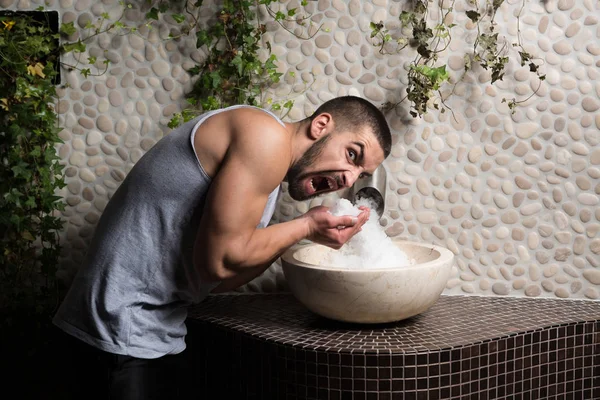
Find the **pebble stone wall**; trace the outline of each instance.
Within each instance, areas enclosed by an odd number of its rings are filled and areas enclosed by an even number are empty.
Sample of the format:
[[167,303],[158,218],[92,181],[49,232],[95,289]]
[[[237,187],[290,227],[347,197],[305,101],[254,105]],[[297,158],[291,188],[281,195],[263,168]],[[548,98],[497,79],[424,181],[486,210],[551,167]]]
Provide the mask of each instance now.
[[[539,57],[546,80],[541,82],[525,67],[519,67],[514,52],[503,81],[490,85],[490,72],[477,67],[457,84],[448,102],[454,114],[435,111],[420,119],[407,118],[407,104],[387,115],[395,135],[392,153],[385,163],[389,178],[385,214],[380,221],[387,234],[446,246],[456,254],[457,263],[445,293],[460,294],[598,299],[600,295],[600,48],[600,3],[592,0],[506,0],[497,14],[500,34],[509,45],[517,40],[518,28],[526,50]],[[186,70],[204,57],[192,37],[174,41],[164,39],[176,24],[166,18],[153,30],[141,29],[139,35],[124,36],[103,34],[89,44],[86,56],[107,57],[112,63],[106,75],[84,79],[79,73],[64,71],[57,107],[62,125],[64,143],[57,150],[66,167],[66,225],[62,236],[65,255],[61,263],[60,277],[68,281],[82,260],[94,228],[108,200],[135,162],[163,136],[170,132],[167,123],[171,115],[184,107],[183,95],[192,85]],[[323,0],[308,2],[314,24],[323,26],[312,40],[301,40],[270,23],[268,34],[286,81],[275,90],[278,96],[295,95],[295,106],[287,118],[295,121],[312,112],[322,102],[338,95],[360,95],[378,104],[403,98],[406,81],[405,65],[415,53],[383,57],[371,43],[369,23],[383,21],[392,30],[398,27],[398,17],[405,2],[393,0]],[[115,19],[121,10],[116,0],[0,0],[0,9],[34,10],[40,5],[59,11],[63,22],[73,21],[80,27],[106,12]],[[444,54],[454,81],[463,74],[463,54],[471,48],[476,30],[466,17],[467,2],[457,1],[449,18],[456,24],[451,45]],[[334,196],[297,203],[284,193],[272,222],[287,221],[317,204],[332,202]],[[266,273],[242,289],[246,291],[274,291],[287,289],[279,264],[274,264]],[[133,1],[124,21],[139,24],[146,11],[146,2]],[[539,86],[538,92],[511,114],[503,98],[525,99]],[[301,80],[311,80],[314,74],[315,81],[306,93]]]

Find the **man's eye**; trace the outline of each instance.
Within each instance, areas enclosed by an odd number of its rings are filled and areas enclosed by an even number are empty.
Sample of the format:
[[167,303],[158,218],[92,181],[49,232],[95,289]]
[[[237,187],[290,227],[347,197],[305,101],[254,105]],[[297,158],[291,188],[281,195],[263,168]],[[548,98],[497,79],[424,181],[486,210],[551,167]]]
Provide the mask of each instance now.
[[350,149],[348,153],[349,155],[349,156],[352,161],[356,160],[357,155],[355,151],[351,150]]
[[359,176],[359,179],[361,179],[365,177],[365,174],[361,173]]

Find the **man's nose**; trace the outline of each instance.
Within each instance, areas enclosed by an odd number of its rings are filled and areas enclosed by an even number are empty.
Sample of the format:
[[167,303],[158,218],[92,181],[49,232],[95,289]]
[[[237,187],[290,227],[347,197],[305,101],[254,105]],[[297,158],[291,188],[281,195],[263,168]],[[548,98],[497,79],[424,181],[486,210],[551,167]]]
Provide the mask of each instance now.
[[352,170],[354,171],[349,171],[344,174],[344,183],[346,187],[350,187],[354,185],[354,184],[358,179],[360,175],[361,172],[358,170]]

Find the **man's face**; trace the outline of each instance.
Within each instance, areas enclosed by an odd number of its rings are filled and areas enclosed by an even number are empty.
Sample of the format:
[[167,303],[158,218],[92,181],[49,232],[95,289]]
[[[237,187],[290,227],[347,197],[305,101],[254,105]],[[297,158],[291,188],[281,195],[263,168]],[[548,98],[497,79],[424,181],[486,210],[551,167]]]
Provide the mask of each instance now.
[[293,199],[301,201],[309,199],[322,194],[335,191],[352,186],[358,178],[371,175],[384,159],[383,151],[374,134],[366,128],[353,132],[346,131],[329,133],[317,140],[289,170],[287,176],[289,194]]

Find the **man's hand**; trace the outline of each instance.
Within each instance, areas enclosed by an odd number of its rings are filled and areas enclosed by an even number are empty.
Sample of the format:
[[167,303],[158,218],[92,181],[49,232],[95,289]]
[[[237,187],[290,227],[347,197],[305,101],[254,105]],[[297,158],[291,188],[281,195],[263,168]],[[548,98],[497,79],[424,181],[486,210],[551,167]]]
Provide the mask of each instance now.
[[320,244],[336,249],[340,248],[357,233],[362,229],[362,226],[369,220],[370,210],[366,207],[359,207],[362,212],[357,216],[335,216],[328,212],[328,208],[324,206],[319,206],[311,209],[301,217],[309,219],[309,226],[310,232],[307,239]]

